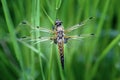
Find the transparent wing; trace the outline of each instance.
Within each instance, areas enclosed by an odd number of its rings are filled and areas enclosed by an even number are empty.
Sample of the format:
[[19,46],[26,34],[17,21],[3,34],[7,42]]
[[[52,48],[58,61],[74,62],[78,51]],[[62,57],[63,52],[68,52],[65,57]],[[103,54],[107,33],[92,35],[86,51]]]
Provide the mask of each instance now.
[[33,44],[36,44],[42,42],[49,41],[53,41],[54,39],[54,37],[41,37],[37,38],[25,37],[21,37],[23,38],[19,39],[20,41],[33,42]]
[[32,31],[30,32],[38,31],[50,33],[55,33],[53,31],[42,27],[38,27],[38,25],[36,28],[32,28]]
[[[23,45],[27,47],[36,53],[39,54],[39,50],[35,48],[36,47],[29,45],[31,44],[28,44],[25,42],[19,39],[18,40],[19,42],[23,44]],[[44,56],[46,55],[41,54],[40,55],[43,59],[47,60],[48,59]]]
[[91,17],[82,22],[71,27],[66,30],[65,29],[65,33],[71,32],[72,31],[81,27],[90,21],[94,19],[94,17]]
[[[55,33],[53,31],[43,27],[35,26],[31,25],[30,23],[26,21],[22,21],[18,26],[22,25],[26,25],[32,29],[31,32],[38,31],[50,33]],[[19,28],[20,28],[20,27],[19,26]]]
[[94,36],[94,34],[82,34],[80,35],[69,36],[65,36],[66,39],[78,39],[78,40],[90,37]]

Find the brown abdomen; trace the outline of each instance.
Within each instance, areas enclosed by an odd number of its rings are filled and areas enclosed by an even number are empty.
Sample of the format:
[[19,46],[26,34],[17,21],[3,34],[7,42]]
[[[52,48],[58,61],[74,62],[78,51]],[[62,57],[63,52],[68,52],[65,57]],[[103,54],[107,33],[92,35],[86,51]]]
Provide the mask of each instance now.
[[64,68],[64,43],[62,42],[58,42],[58,47],[60,55],[60,59],[63,70]]

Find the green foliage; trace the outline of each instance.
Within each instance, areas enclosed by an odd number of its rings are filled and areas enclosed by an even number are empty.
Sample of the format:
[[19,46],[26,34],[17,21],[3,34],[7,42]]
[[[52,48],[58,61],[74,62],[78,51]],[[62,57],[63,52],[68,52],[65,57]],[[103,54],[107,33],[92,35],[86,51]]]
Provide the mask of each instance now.
[[[1,9],[0,14],[0,80],[120,80],[120,12],[119,5],[120,1],[118,0],[89,0],[9,0],[11,1],[5,0],[0,1],[1,4],[0,9]],[[51,36],[51,34],[47,34],[42,32],[36,31],[32,32],[30,27],[35,27],[39,26],[50,29],[52,30],[52,26],[54,26],[54,22],[57,18],[62,21],[65,29],[66,29],[73,25],[81,22],[90,17],[95,17],[95,19],[87,24],[82,28],[69,33],[68,35],[82,34],[87,33],[92,33],[96,35],[93,37],[86,38],[82,40],[76,40],[74,41],[70,40],[64,47],[65,62],[65,66],[64,70],[62,69],[59,57],[58,49],[56,44],[49,44],[52,42],[46,42],[35,44],[32,42],[27,41],[25,42],[19,39],[25,36],[29,36],[32,38],[44,36]],[[20,24],[23,23],[28,23],[28,25]]]

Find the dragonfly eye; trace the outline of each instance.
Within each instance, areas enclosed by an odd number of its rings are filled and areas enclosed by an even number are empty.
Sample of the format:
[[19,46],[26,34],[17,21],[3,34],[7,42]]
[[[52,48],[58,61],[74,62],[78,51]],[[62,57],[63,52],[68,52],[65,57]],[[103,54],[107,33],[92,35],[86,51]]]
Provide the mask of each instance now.
[[63,23],[59,20],[56,20],[55,23],[56,26],[61,26],[62,24]]

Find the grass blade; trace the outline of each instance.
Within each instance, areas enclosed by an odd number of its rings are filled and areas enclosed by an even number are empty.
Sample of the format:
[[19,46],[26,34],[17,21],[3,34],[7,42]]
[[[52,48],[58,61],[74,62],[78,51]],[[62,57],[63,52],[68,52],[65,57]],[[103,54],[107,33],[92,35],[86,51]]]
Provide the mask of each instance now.
[[6,21],[10,35],[10,39],[12,42],[13,47],[15,52],[16,57],[18,60],[21,68],[23,72],[23,74],[24,80],[26,79],[26,77],[24,71],[24,66],[23,65],[21,52],[18,44],[17,41],[14,28],[11,18],[11,16],[10,16],[7,4],[6,0],[1,0],[3,8]]

